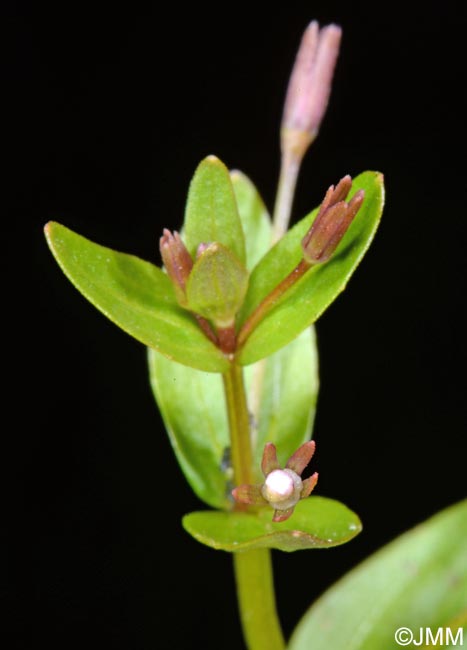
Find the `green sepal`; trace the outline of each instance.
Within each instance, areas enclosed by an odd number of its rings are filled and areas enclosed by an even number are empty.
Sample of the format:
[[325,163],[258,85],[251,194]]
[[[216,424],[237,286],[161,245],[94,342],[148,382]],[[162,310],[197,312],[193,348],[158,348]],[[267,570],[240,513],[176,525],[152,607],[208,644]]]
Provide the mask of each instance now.
[[[365,199],[362,206],[339,245],[337,251],[327,263],[313,267],[283,295],[252,332],[237,355],[238,362],[247,365],[267,356],[288,343],[304,329],[315,321],[343,290],[373,239],[381,217],[384,200],[383,176],[377,172],[365,172],[354,179],[349,199],[360,189],[365,190]],[[265,255],[252,272],[246,298],[238,322],[242,325],[261,302],[298,264],[302,258],[301,242],[317,215],[318,208],[296,225]]]
[[288,552],[314,548],[327,548],[348,542],[361,531],[361,523],[357,515],[340,502],[327,498],[314,496],[303,500],[298,503],[292,516],[286,521],[278,523],[272,523],[272,508],[265,508],[255,513],[208,511],[191,513],[182,518],[182,524],[186,531],[198,541],[215,549],[233,552],[262,548],[271,548]]
[[[347,648],[351,642],[352,650],[369,650],[399,647],[394,636],[400,628],[409,628],[419,646],[420,630],[430,629],[434,636],[441,627],[444,635],[441,644],[451,647],[446,641],[446,632],[449,628],[455,638],[462,627],[466,637],[467,628],[467,499],[439,513],[401,536],[375,553],[346,575],[319,598],[303,617],[293,634],[288,649],[293,650],[328,650],[332,648]],[[413,646],[410,642],[398,644]],[[407,635],[399,638],[407,641]]]
[[76,288],[100,311],[123,330],[142,343],[181,363],[209,372],[225,372],[228,367],[228,362],[220,351],[202,332],[193,316],[178,305],[172,284],[166,274],[159,268],[134,256],[118,252],[92,242],[56,222],[49,222],[45,229],[48,244],[61,269]]
[[189,276],[186,287],[187,302],[190,310],[206,318],[219,327],[228,327],[234,323],[235,317],[243,302],[248,287],[248,272],[231,251],[220,243],[216,242],[211,244],[200,254],[193,267]]

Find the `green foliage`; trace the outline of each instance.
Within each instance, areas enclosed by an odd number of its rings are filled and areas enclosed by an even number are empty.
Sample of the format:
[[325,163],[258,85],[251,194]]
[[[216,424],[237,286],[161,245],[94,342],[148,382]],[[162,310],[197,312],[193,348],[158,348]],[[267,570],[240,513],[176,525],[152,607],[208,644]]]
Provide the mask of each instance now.
[[245,241],[231,180],[228,170],[222,162],[214,156],[209,156],[201,162],[196,170],[190,185],[186,207],[183,232],[185,241],[190,254],[194,257],[200,243],[208,244],[215,242],[220,243],[233,252],[240,262],[245,263]]
[[299,502],[293,514],[287,521],[280,523],[272,523],[272,509],[267,508],[255,513],[234,512],[230,513],[212,511],[196,512],[186,515],[182,522],[185,530],[202,543],[216,549],[227,551],[243,551],[260,548],[271,548],[289,552],[291,551],[315,548],[327,548],[345,543],[357,535],[362,530],[359,518],[343,504],[331,499],[313,496]]
[[443,511],[400,537],[373,555],[332,587],[315,603],[302,619],[292,637],[288,650],[328,650],[332,648],[348,648],[350,643],[353,650],[391,650],[396,647],[395,632],[401,627],[408,627],[418,636],[418,629],[429,627],[435,632],[439,627],[450,627],[455,636],[457,628],[462,627],[467,630],[467,500]]
[[[148,355],[151,385],[178,461],[187,480],[198,497],[212,507],[229,509],[231,505],[230,495],[232,474],[229,464],[229,435],[225,401],[221,377],[217,374],[202,372],[172,361],[150,349]],[[263,478],[260,469],[263,448],[267,441],[277,444],[279,460],[283,465],[301,443],[310,438],[318,389],[317,356],[315,337],[311,330],[307,330],[290,344],[267,359],[263,366],[255,364],[246,369],[246,381],[250,411],[258,403],[260,407],[253,438],[253,451],[258,482]],[[260,396],[253,390],[256,385],[254,377],[258,370],[262,375]]]
[[[308,328],[294,340],[259,364],[246,367],[246,373],[250,407],[257,405],[258,413],[253,448],[254,464],[258,471],[257,478],[263,477],[259,472],[264,445],[268,442],[274,443],[277,448],[279,462],[283,467],[287,460],[301,444],[310,439],[315,413],[319,383],[318,376],[318,355],[314,328]],[[260,394],[255,393],[257,384],[252,381],[257,372],[263,373],[262,380],[258,383]]]
[[222,353],[202,332],[193,317],[178,305],[173,287],[167,276],[157,267],[134,256],[120,253],[94,243],[59,224],[52,222],[46,225],[46,235],[49,246],[56,260],[72,284],[96,307],[113,322],[140,342],[179,362],[210,372],[223,372],[229,367]]
[[228,449],[230,444],[224,394],[220,375],[200,371],[172,361],[150,349],[148,355],[151,386],[176,456],[182,470],[191,487],[200,499],[215,508],[230,508],[229,492],[233,487],[230,483]]
[[[151,384],[181,468],[196,494],[210,506],[227,511],[231,509],[232,470],[229,457],[229,434],[221,376],[230,367],[227,359],[201,330],[193,315],[179,306],[170,280],[159,268],[138,258],[97,245],[58,224],[51,223],[45,228],[49,245],[62,269],[80,292],[111,320],[148,347]],[[359,215],[338,251],[329,263],[310,271],[273,309],[251,334],[240,354],[240,362],[251,364],[246,370],[247,400],[252,417],[252,448],[257,482],[262,480],[260,469],[262,452],[266,441],[275,443],[281,464],[310,436],[318,387],[316,342],[309,324],[343,287],[373,236],[382,207],[382,186],[379,174],[367,173],[355,179],[354,190],[362,188],[367,192],[366,211]],[[246,287],[246,271],[236,258],[240,256],[250,270],[254,268],[241,318],[245,318],[259,301],[296,265],[301,255],[300,241],[312,222],[316,211],[300,222],[268,253],[271,231],[270,221],[259,194],[247,177],[238,172],[229,173],[219,160],[211,156],[200,163],[190,186],[184,229],[185,240],[193,255],[200,243],[213,241],[195,263],[187,284],[187,296],[193,310],[216,322],[226,297],[235,297],[226,318],[239,309]],[[226,531],[244,524],[246,537],[240,543],[264,546],[274,539],[274,548],[293,548],[341,543],[348,531],[341,528],[324,536],[316,529],[310,530],[304,520],[300,525],[303,535],[295,536],[264,533],[272,524],[261,516],[252,518],[239,513],[217,512],[207,521],[214,522],[220,517],[230,522]],[[327,514],[345,507],[326,500],[306,500],[307,505],[300,505],[302,520],[310,508],[332,503],[334,507],[325,509]],[[258,365],[250,362],[267,355],[267,359]],[[244,231],[249,234],[245,257]],[[297,521],[298,513],[290,521]]]
[[[332,258],[327,263],[313,267],[284,295],[253,331],[238,354],[238,360],[243,366],[267,356],[288,343],[306,327],[313,323],[343,290],[373,239],[382,213],[384,196],[383,177],[377,172],[364,172],[353,181],[351,196],[359,189],[365,190],[365,199],[361,208]],[[239,320],[242,324],[261,302],[300,262],[302,255],[301,241],[318,213],[314,210],[287,233],[262,259],[255,268],[250,278],[249,288]]]
[[247,176],[238,170],[233,170],[230,174],[240,217],[245,238],[246,250],[246,266],[250,272],[254,267],[270,248],[272,233],[271,221],[269,215],[261,197],[255,186]]

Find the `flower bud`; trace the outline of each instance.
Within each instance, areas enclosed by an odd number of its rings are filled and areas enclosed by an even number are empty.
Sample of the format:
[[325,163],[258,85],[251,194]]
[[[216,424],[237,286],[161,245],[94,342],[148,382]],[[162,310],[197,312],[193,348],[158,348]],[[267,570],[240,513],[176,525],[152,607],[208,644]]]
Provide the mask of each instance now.
[[237,503],[255,506],[270,505],[274,510],[273,522],[281,522],[287,520],[293,513],[295,507],[299,500],[308,497],[318,482],[318,472],[313,473],[309,478],[302,480],[301,474],[310,461],[315,451],[315,444],[313,440],[301,445],[288,460],[284,469],[280,468],[277,458],[276,446],[272,443],[267,443],[264,449],[261,466],[266,481],[261,485],[241,485],[232,490],[232,496]]
[[313,21],[309,25],[303,35],[289,82],[285,103],[281,129],[281,136],[282,152],[291,148],[300,158],[304,154],[309,145],[317,135],[328,104],[334,70],[338,55],[342,31],[339,26],[332,24],[325,27],[320,30],[317,22]]
[[208,319],[219,329],[232,327],[236,315],[243,303],[248,285],[248,273],[246,269],[231,251],[218,242],[210,244],[204,248],[195,263],[187,283],[186,292],[189,309],[194,312]]
[[162,259],[167,272],[173,284],[179,304],[185,307],[187,303],[186,299],[185,290],[187,281],[193,266],[193,261],[178,232],[171,233],[168,229],[163,229],[163,235],[160,239],[160,250]]
[[271,506],[277,510],[286,510],[295,506],[301,497],[302,483],[300,476],[292,470],[287,469],[276,469],[267,476],[262,488],[262,495]]
[[310,229],[301,242],[305,261],[311,265],[327,262],[331,257],[361,206],[364,199],[364,190],[359,190],[347,204],[345,200],[351,188],[352,182],[350,176],[345,176],[336,187],[331,186],[328,190],[319,210],[318,214]]

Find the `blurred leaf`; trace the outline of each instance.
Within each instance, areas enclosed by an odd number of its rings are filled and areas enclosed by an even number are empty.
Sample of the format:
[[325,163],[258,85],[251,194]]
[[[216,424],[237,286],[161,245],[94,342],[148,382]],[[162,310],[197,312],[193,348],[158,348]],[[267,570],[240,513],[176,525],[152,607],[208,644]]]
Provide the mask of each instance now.
[[[384,195],[383,176],[376,172],[365,172],[354,179],[349,199],[359,189],[365,189],[365,200],[360,210],[330,261],[312,268],[283,296],[252,332],[237,356],[240,363],[246,365],[269,355],[288,343],[319,317],[345,287],[350,277],[368,248],[374,236],[382,213]],[[258,264],[253,271],[240,321],[244,323],[246,319],[279,282],[296,267],[302,256],[301,241],[317,214],[316,209],[289,231]]]
[[213,548],[228,551],[242,551],[257,548],[272,548],[284,551],[292,551],[313,548],[326,548],[345,543],[357,535],[361,529],[360,519],[344,505],[336,501],[322,497],[310,497],[298,503],[293,514],[286,522],[272,523],[272,509],[267,508],[255,513],[207,511],[190,513],[183,518],[182,522],[185,530],[200,542]]
[[[314,328],[307,328],[304,332],[286,346],[263,361],[246,368],[247,385],[249,389],[249,404],[253,412],[259,411],[256,435],[253,436],[255,464],[258,479],[262,476],[260,472],[262,454],[266,441],[276,444],[279,462],[283,467],[288,459],[302,443],[310,439],[315,412],[319,384],[318,373],[318,358]],[[260,397],[255,394],[255,385],[254,377],[256,372],[264,373],[258,384],[261,388]]]
[[159,268],[134,256],[121,253],[94,243],[57,223],[49,222],[45,231],[49,247],[62,270],[75,287],[96,307],[114,323],[139,341],[182,363],[211,372],[224,372],[229,364],[219,349],[208,340],[190,314],[179,307],[170,280]]
[[183,229],[183,236],[189,251],[194,258],[200,243],[209,243],[218,242],[231,250],[241,262],[245,263],[245,241],[231,180],[228,170],[222,162],[214,156],[208,156],[198,165],[190,185],[187,199]]
[[236,200],[245,238],[246,250],[246,265],[249,272],[268,251],[271,245],[272,229],[270,217],[260,195],[252,181],[244,174],[237,170],[230,171],[230,174]]
[[228,452],[229,442],[228,426],[221,375],[198,371],[167,359],[153,350],[148,350],[151,387],[159,407],[173,448],[181,468],[193,490],[201,500],[216,508],[229,508],[231,503],[229,499],[230,491],[233,487],[230,483]]
[[429,627],[434,633],[440,627],[450,627],[455,637],[458,628],[463,626],[467,631],[467,500],[445,510],[401,536],[365,561],[327,591],[306,613],[294,633],[288,648],[292,650],[328,650],[332,648],[351,648],[355,650],[392,650],[396,647],[395,632],[401,627],[410,628],[418,641],[420,628]]

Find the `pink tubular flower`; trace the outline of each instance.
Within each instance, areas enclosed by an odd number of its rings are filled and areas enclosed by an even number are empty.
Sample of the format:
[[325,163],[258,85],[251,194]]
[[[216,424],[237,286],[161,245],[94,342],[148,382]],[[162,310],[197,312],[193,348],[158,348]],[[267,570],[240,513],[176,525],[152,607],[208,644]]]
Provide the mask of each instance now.
[[318,21],[312,21],[304,32],[289,82],[285,103],[281,129],[282,151],[291,146],[296,149],[296,153],[301,156],[316,136],[318,132],[328,104],[334,71],[339,51],[342,31],[339,26],[332,24],[319,29]]
[[300,446],[298,450],[287,461],[285,469],[281,469],[278,462],[276,448],[273,443],[267,443],[264,449],[262,461],[262,470],[266,481],[261,485],[241,485],[233,490],[232,494],[236,502],[251,505],[269,505],[274,508],[273,522],[283,522],[291,516],[298,501],[310,495],[318,480],[317,472],[305,480],[301,480],[301,474],[310,461],[315,451],[315,441],[309,441]]

